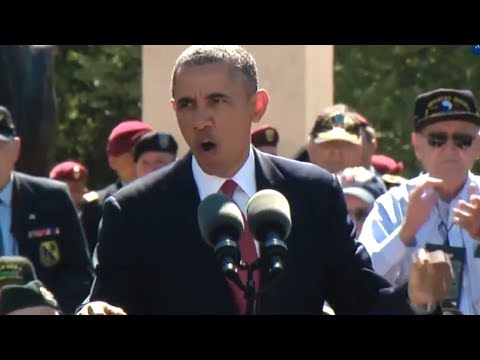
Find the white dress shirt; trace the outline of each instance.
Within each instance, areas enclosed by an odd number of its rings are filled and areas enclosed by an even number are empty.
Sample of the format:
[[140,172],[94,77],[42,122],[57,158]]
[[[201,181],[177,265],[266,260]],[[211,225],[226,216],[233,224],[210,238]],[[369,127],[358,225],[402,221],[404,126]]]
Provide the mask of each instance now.
[[450,246],[466,248],[466,259],[463,272],[462,294],[460,301],[460,310],[465,314],[478,314],[478,307],[480,303],[480,258],[475,258],[474,253],[480,242],[470,237],[467,231],[456,225],[452,225],[454,216],[453,209],[457,207],[459,200],[468,200],[468,190],[471,183],[475,184],[480,189],[480,177],[469,173],[464,186],[457,196],[448,204],[440,201],[433,209],[428,219],[420,228],[415,235],[415,242],[413,246],[406,246],[400,239],[399,235],[400,229],[405,217],[408,206],[409,192],[418,184],[422,182],[426,174],[414,178],[397,187],[392,188],[388,192],[377,199],[373,209],[365,221],[360,235],[359,240],[365,247],[371,257],[374,269],[390,281],[397,285],[407,282],[412,256],[417,249],[425,247],[426,243],[443,245],[446,237],[438,230],[441,219],[448,219],[448,236]]
[[[231,179],[238,184],[233,196],[233,198],[246,218],[246,211],[249,199],[257,192],[255,172],[255,160],[253,150],[250,146],[249,156],[246,161],[240,169]],[[197,186],[200,199],[201,200],[214,193],[218,193],[224,182],[230,179],[222,178],[217,176],[206,174],[200,167],[194,156],[192,158],[192,168],[194,180]],[[259,254],[259,245],[257,241],[255,241],[257,250],[257,254]]]

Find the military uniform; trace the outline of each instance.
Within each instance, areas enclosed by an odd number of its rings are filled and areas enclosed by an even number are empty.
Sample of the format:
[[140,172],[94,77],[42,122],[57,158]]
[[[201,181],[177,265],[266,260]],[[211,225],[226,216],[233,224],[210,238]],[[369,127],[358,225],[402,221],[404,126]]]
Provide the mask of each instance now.
[[[98,240],[98,227],[103,214],[103,205],[106,199],[117,191],[122,187],[122,183],[120,179],[114,183],[99,191],[93,191],[86,194],[83,197],[84,202],[82,208],[80,219],[85,231],[89,250],[92,255]],[[107,144],[107,151],[108,157],[119,157],[126,153],[132,152],[136,144],[143,135],[154,130],[149,125],[138,120],[128,120],[120,123],[113,129],[109,136]]]
[[[18,139],[11,115],[6,108],[0,106],[0,137],[6,170],[10,173],[10,179],[1,185],[2,215],[2,236],[0,253],[7,256],[18,255],[28,258],[32,263],[39,280],[49,288],[58,300],[63,311],[70,314],[87,295],[93,279],[93,271],[83,231],[66,184],[58,181],[41,177],[32,176],[11,170],[14,160],[13,152],[19,149]],[[10,149],[12,153],[4,152],[4,148]]]
[[98,228],[103,212],[103,205],[106,199],[117,191],[123,186],[119,179],[118,181],[98,191],[91,191],[83,196],[84,201],[80,218],[84,229],[87,240],[89,250],[92,255],[98,240]]

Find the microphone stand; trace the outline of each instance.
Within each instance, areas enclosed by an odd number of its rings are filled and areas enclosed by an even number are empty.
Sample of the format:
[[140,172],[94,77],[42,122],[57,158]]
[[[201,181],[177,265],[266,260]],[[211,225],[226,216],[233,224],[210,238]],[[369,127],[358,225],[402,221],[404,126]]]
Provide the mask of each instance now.
[[255,309],[257,294],[255,283],[253,276],[254,271],[260,268],[261,262],[260,257],[252,264],[248,264],[241,260],[239,265],[240,269],[247,271],[247,284],[240,287],[244,293],[247,305],[246,306],[246,315],[255,315]]

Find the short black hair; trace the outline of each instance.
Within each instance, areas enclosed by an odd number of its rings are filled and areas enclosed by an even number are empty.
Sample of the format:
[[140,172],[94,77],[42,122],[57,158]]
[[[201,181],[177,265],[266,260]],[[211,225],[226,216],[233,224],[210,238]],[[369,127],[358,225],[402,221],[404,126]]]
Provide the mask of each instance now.
[[224,62],[232,66],[233,71],[241,75],[246,85],[247,93],[255,93],[258,89],[258,82],[256,62],[251,54],[243,48],[237,45],[194,45],[186,49],[178,58],[174,67],[171,80],[171,85],[172,97],[174,97],[174,88],[175,80],[180,68],[184,66],[197,66]]

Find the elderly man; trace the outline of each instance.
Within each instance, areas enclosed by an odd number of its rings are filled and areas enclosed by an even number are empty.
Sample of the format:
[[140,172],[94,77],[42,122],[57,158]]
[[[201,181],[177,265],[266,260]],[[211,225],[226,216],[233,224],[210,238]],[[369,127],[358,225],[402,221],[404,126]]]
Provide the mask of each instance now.
[[71,313],[87,294],[93,279],[93,273],[85,239],[73,202],[66,185],[58,181],[24,174],[14,170],[21,148],[21,139],[17,135],[16,129],[10,113],[5,107],[0,106],[0,256],[25,256],[32,262],[39,279],[49,288],[58,300],[63,313]]
[[349,215],[355,225],[357,239],[362,229],[364,221],[373,207],[376,199],[385,193],[387,189],[381,178],[371,171],[363,167],[353,167],[351,168],[347,168],[338,174],[341,187],[342,187]]
[[375,136],[375,132],[373,128],[364,117],[351,108],[343,104],[337,104],[326,109],[317,118],[309,136],[309,141],[306,148],[311,162],[328,170],[333,173],[337,173],[348,167],[362,166],[367,168],[371,168],[371,158],[377,148],[377,144]]
[[359,241],[364,244],[372,259],[374,269],[396,284],[407,282],[412,254],[421,247],[429,250],[442,249],[451,256],[455,279],[445,306],[458,308],[463,314],[477,314],[480,300],[480,263],[476,255],[477,248],[480,237],[480,197],[478,189],[480,178],[470,172],[474,163],[480,157],[480,119],[473,94],[468,90],[439,89],[419,95],[415,103],[413,130],[411,140],[417,159],[421,162],[425,173],[391,190],[378,199],[374,208],[364,223]]

